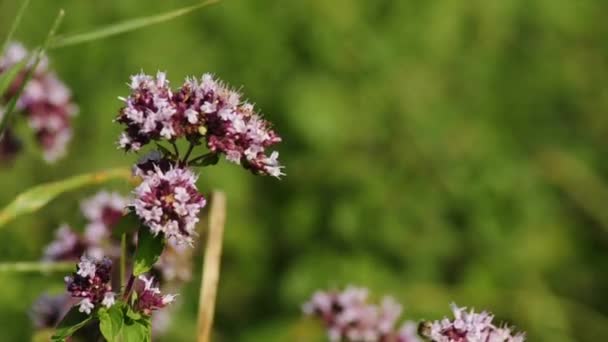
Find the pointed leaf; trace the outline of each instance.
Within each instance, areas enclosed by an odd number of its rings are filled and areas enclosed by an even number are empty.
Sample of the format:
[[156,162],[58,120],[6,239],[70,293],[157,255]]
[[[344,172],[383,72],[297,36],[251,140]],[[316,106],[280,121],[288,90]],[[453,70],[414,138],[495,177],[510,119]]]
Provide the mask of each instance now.
[[77,306],[75,306],[67,313],[59,324],[56,328],[55,333],[51,338],[52,341],[65,341],[66,338],[74,334],[78,330],[88,323],[92,319],[92,315],[88,315],[84,313],[79,312]]
[[216,165],[219,161],[219,155],[215,153],[211,153],[200,157],[195,158],[195,159],[188,164],[191,166],[201,167],[205,166]]
[[149,318],[137,320],[133,320],[129,318],[127,318],[124,323],[122,330],[122,342],[147,342],[151,341],[151,326]]
[[121,238],[122,234],[130,234],[136,232],[141,225],[141,222],[139,218],[132,209],[131,211],[122,216],[120,220],[112,230],[112,236],[117,238]]
[[164,157],[168,157],[172,159],[175,159],[175,154],[169,150],[164,146],[159,144],[160,143],[156,143],[156,145],[157,147]]
[[138,238],[138,244],[135,256],[133,274],[136,276],[140,275],[149,271],[158,260],[164,248],[165,242],[164,235],[160,234],[154,236],[148,227],[143,226],[139,229]]
[[157,15],[131,19],[104,27],[88,32],[77,34],[62,36],[56,38],[51,45],[52,48],[62,47],[84,43],[93,41],[124,33],[167,21],[171,20],[212,4],[219,2],[219,0],[208,0],[195,5],[190,6]]
[[[141,313],[134,311],[130,306],[129,308],[128,306],[126,315],[133,320],[140,320],[142,317]],[[132,294],[135,295],[136,295],[136,293]]]
[[120,168],[110,170],[85,174],[72,177],[64,180],[48,183],[36,186],[20,194],[8,205],[0,211],[0,228],[20,215],[34,212],[41,208],[60,194],[88,185],[98,184],[103,183],[109,180],[121,178],[126,179],[130,179],[130,171],[127,169]]
[[116,340],[120,336],[123,325],[124,319],[124,313],[123,306],[121,303],[117,303],[109,308],[103,308],[98,311],[98,316],[100,324],[100,330],[102,334],[106,340],[111,342]]

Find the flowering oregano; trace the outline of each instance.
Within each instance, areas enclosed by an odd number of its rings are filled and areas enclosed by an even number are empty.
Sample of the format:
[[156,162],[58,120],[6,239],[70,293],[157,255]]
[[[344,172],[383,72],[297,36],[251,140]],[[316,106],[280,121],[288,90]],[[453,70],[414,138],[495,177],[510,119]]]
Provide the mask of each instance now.
[[304,313],[309,316],[317,317],[325,323],[329,340],[333,342],[343,341],[352,342],[419,342],[423,340],[433,342],[525,342],[525,333],[513,334],[512,329],[505,325],[497,326],[492,323],[494,316],[487,312],[476,313],[472,310],[451,305],[454,316],[452,320],[445,318],[439,321],[423,321],[417,324],[412,321],[405,321],[399,329],[395,329],[395,325],[402,311],[402,307],[391,297],[384,297],[379,305],[368,303],[368,289],[350,286],[341,291],[317,291],[302,307]]
[[[277,160],[278,152],[272,151],[268,156],[266,149],[282,140],[255,111],[253,105],[241,101],[241,95],[206,73],[200,80],[188,77],[180,89],[172,90],[164,73],[160,72],[155,77],[139,74],[130,78],[131,95],[122,99],[125,103],[115,120],[125,128],[118,141],[119,147],[129,152],[137,152],[154,141],[154,146],[133,168],[133,176],[139,181],[130,198],[103,192],[84,202],[81,208],[88,223],[83,234],[76,233],[65,224],[57,233],[57,239],[45,250],[45,258],[52,260],[73,260],[75,256],[83,253],[75,273],[66,278],[68,294],[80,300],[60,324],[55,339],[62,339],[72,334],[94,317],[99,321],[100,331],[106,339],[112,340],[120,336],[126,341],[132,336],[150,336],[152,314],[175,301],[176,294],[163,294],[150,271],[167,280],[189,279],[190,273],[178,264],[190,265],[179,255],[190,255],[187,248],[194,246],[200,211],[206,206],[206,199],[196,186],[198,176],[192,168],[214,165],[222,154],[231,162],[239,164],[256,174],[273,176],[278,178],[284,174]],[[115,280],[124,276],[123,269],[116,278],[110,257],[116,259],[120,256],[121,265],[125,265],[126,254],[133,254],[128,280],[124,284]],[[178,148],[178,139],[189,145],[185,153]],[[121,247],[117,249],[116,233],[121,234]],[[203,154],[194,155],[202,145],[207,146]],[[113,291],[112,283],[116,285],[122,291]]]
[[421,335],[434,342],[521,342],[525,341],[525,333],[520,333],[513,334],[511,329],[505,325],[497,326],[493,324],[493,315],[485,311],[477,313],[464,307],[459,307],[455,304],[450,304],[454,317],[453,319],[445,318],[439,321],[427,322],[421,322],[420,327]]

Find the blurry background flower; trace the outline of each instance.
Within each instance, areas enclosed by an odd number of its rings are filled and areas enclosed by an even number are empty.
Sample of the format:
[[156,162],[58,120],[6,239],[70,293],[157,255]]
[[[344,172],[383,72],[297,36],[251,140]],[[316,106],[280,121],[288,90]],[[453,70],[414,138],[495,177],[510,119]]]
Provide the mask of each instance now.
[[[34,72],[32,78],[25,87],[17,102],[16,111],[23,113],[27,118],[29,126],[34,132],[35,137],[43,152],[44,159],[48,162],[54,162],[66,154],[68,143],[72,137],[71,119],[77,112],[77,107],[72,101],[70,91],[53,71],[49,70],[49,62],[45,56]],[[10,43],[0,58],[0,74],[26,58],[30,58],[29,53],[20,43]],[[8,101],[11,97],[15,96],[22,83],[27,67],[16,79],[6,94],[0,94],[4,101]],[[2,138],[2,140],[15,138],[10,136]],[[8,144],[0,141],[2,145]]]
[[350,286],[341,291],[316,291],[308,302],[304,303],[302,309],[306,315],[319,318],[326,325],[328,340],[335,342],[420,342],[415,330],[411,330],[415,323],[411,321],[404,321],[402,328],[397,330],[396,324],[402,314],[402,306],[391,297],[384,297],[379,305],[368,301],[368,289]]

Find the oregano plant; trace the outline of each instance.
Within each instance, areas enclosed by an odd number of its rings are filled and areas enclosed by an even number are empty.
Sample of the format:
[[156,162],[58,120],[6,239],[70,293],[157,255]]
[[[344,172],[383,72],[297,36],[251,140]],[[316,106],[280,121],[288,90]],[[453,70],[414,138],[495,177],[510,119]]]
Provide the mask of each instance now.
[[[78,301],[59,324],[52,338],[56,341],[63,341],[87,325],[97,326],[101,335],[108,341],[150,341],[152,328],[151,314],[171,304],[178,295],[163,293],[150,272],[168,245],[194,247],[197,236],[196,227],[201,209],[206,206],[206,199],[199,191],[196,184],[198,176],[193,169],[217,164],[221,155],[234,164],[238,164],[255,174],[277,177],[284,175],[283,168],[278,162],[278,151],[266,152],[271,146],[281,141],[269,123],[256,112],[252,104],[241,101],[241,94],[206,73],[199,79],[190,77],[177,89],[171,89],[165,73],[159,72],[155,77],[143,74],[132,76],[130,84],[131,94],[120,99],[125,103],[114,120],[125,128],[119,139],[118,146],[128,152],[139,152],[150,146],[150,150],[132,167],[133,177],[138,180],[131,197],[123,203],[118,197],[104,203],[115,211],[123,206],[124,214],[115,222],[116,215],[107,210],[85,209],[85,213],[92,221],[111,222],[113,234],[121,233],[121,246],[120,289],[112,288],[113,263],[107,256],[83,254],[73,273],[65,278],[68,294]],[[135,250],[130,254],[125,241],[135,241]],[[180,139],[188,145],[185,151],[179,149]],[[88,230],[92,236],[104,233]],[[131,267],[127,277],[127,262]]]

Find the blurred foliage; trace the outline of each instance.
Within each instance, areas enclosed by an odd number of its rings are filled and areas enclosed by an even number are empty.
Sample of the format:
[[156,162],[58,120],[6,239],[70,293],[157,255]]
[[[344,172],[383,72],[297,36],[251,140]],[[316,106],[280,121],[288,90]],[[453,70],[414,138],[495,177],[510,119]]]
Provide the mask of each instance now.
[[[608,89],[604,79],[608,72],[608,27],[604,23],[608,2],[597,0],[412,1],[316,0],[309,1],[229,0],[172,22],[105,40],[51,51],[54,67],[72,88],[81,111],[75,122],[75,136],[68,159],[46,166],[31,144],[13,166],[0,171],[0,207],[11,201],[15,195],[36,184],[94,170],[130,165],[136,157],[116,151],[114,142],[121,129],[111,122],[121,103],[115,97],[127,94],[127,77],[135,72],[165,70],[176,84],[187,75],[210,71],[243,90],[275,124],[285,140],[280,149],[288,174],[282,181],[252,176],[227,163],[201,172],[200,189],[222,188],[228,195],[229,209],[216,324],[216,341],[322,341],[322,331],[300,317],[300,305],[314,289],[355,283],[369,286],[375,294],[392,293],[406,305],[405,316],[414,319],[443,317],[451,301],[490,310],[528,332],[530,341],[598,341],[608,335],[608,218],[602,208],[608,197],[608,166],[604,157],[608,151]],[[173,0],[123,1],[34,0],[16,36],[31,47],[43,37],[59,7],[67,9],[62,33],[83,31],[131,17],[155,14],[192,3]],[[76,224],[78,200],[95,189],[64,195],[36,215],[20,218],[1,231],[0,261],[38,260],[55,227],[65,221]],[[61,276],[0,275],[0,323],[5,341],[28,341],[32,329],[26,311],[36,296],[50,286],[61,292]],[[198,280],[181,293],[182,302],[166,341],[193,341],[196,323]],[[6,32],[20,1],[4,1],[0,6],[0,33]],[[112,188],[126,192],[130,187],[120,183]]]

